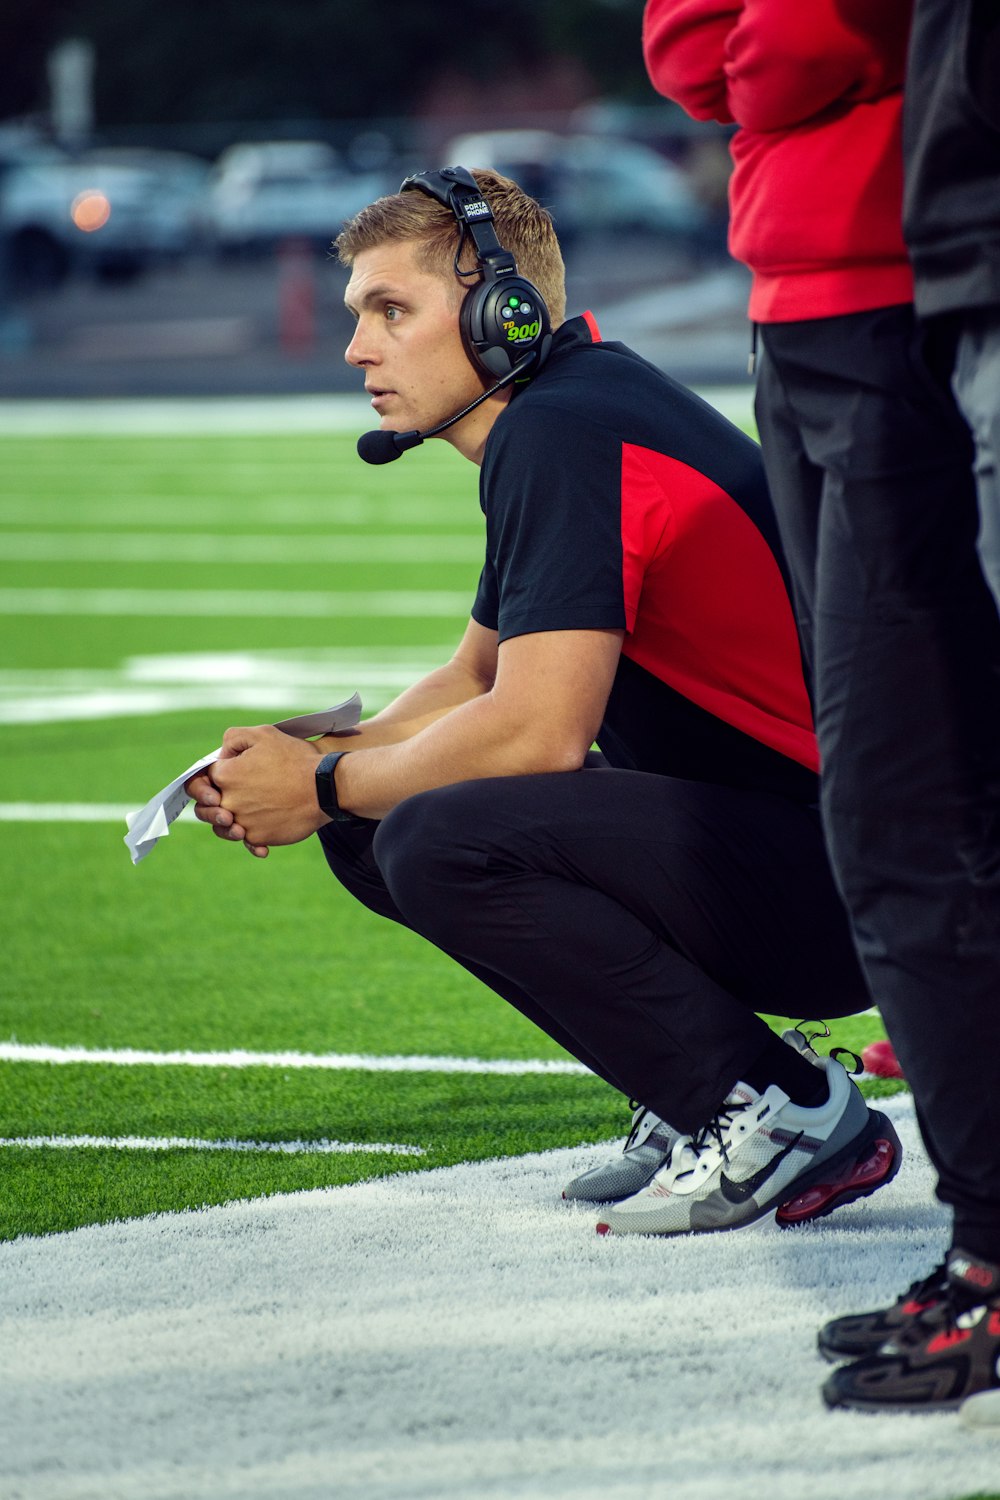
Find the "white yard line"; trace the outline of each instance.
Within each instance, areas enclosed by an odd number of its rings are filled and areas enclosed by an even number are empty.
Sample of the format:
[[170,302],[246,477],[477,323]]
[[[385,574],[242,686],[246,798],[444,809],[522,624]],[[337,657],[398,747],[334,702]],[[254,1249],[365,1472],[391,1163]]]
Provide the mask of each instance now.
[[0,560],[12,561],[161,563],[178,561],[196,564],[241,563],[293,564],[344,563],[394,564],[469,563],[483,560],[483,541],[474,533],[443,533],[428,535],[296,535],[292,536],[219,534],[192,532],[165,536],[142,532],[22,532],[0,533]]
[[407,1156],[424,1156],[427,1152],[421,1147],[400,1144],[344,1142],[332,1140],[304,1141],[300,1140],[272,1141],[170,1137],[112,1137],[85,1135],[71,1136],[58,1135],[12,1138],[0,1138],[0,1148],[41,1149],[106,1149],[155,1152],[175,1150],[210,1151],[240,1153],[266,1153],[287,1155],[306,1154],[346,1154],[365,1153]]
[[284,495],[267,475],[260,474],[250,492],[227,497],[174,496],[129,490],[110,501],[105,491],[98,500],[73,495],[69,498],[44,496],[38,479],[33,479],[23,495],[0,495],[0,526],[49,527],[120,527],[124,517],[148,530],[169,531],[231,525],[299,525],[372,528],[408,525],[423,531],[442,525],[453,529],[465,523],[481,532],[482,516],[476,500],[474,479],[467,501],[438,501],[424,496],[416,486],[407,486],[406,495],[369,497],[344,493],[339,483],[325,474],[331,493],[318,497]]
[[608,1150],[583,1148],[455,1167],[0,1244],[0,1399],[4,1416],[3,1493],[19,1500],[383,1500],[714,1500],[732,1493],[775,1500],[949,1500],[997,1488],[997,1430],[968,1430],[957,1418],[827,1413],[818,1392],[829,1370],[815,1352],[815,1329],[827,1316],[884,1304],[936,1262],[948,1240],[948,1214],[932,1197],[933,1176],[919,1145],[909,1099],[887,1104],[908,1153],[897,1180],[872,1198],[798,1231],[771,1227],[669,1240],[597,1237],[595,1209],[560,1201],[561,1186]]
[[221,397],[0,401],[0,436],[81,435],[125,435],[330,432],[360,433],[376,423],[367,397],[350,395]]
[[[17,803],[0,803],[0,822],[79,823],[125,823],[127,815],[138,810],[135,806],[127,804],[71,803],[62,804],[21,802]],[[195,822],[193,808],[187,808],[179,815],[186,821]],[[39,723],[51,721],[51,714],[48,721],[39,719]]]
[[[0,669],[0,725],[77,721],[203,709],[220,709],[270,720],[304,708],[331,692],[331,684],[348,683],[360,693],[368,713],[374,712],[412,683],[451,657],[454,642],[436,647],[317,648],[283,652],[197,652],[128,658],[114,669]],[[32,816],[44,821],[44,811],[34,814],[23,810],[25,803],[12,804],[6,816],[22,820]]]
[[[363,396],[341,395],[249,397],[0,401],[0,436],[75,435],[124,435],[328,432],[359,434],[377,424],[369,403]],[[699,393],[731,420],[743,422],[752,418],[753,386],[749,380],[745,384],[702,388]],[[640,305],[639,315],[648,323],[648,310]]]
[[352,1070],[378,1073],[423,1072],[450,1074],[496,1074],[520,1076],[534,1074],[589,1075],[581,1063],[558,1059],[491,1059],[420,1055],[316,1054],[293,1052],[254,1052],[237,1049],[219,1052],[179,1050],[160,1051],[125,1048],[91,1048],[8,1042],[0,1042],[0,1061],[54,1064],[93,1064],[123,1066],[184,1066],[227,1069],[257,1067],[284,1069]]
[[472,599],[470,591],[319,592],[267,590],[201,590],[12,588],[0,590],[0,614],[30,616],[35,615],[142,616],[165,617],[177,616],[290,618],[297,617],[320,618],[336,616],[395,618],[449,617],[467,615]]

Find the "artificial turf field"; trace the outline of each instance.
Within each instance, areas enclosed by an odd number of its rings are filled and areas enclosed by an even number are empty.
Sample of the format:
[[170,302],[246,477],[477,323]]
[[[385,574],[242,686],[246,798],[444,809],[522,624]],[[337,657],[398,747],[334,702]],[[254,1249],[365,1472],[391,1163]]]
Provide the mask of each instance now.
[[[0,681],[0,736],[4,770],[0,855],[6,923],[0,1023],[0,1238],[45,1234],[97,1222],[621,1136],[628,1108],[603,1082],[573,1073],[380,1071],[377,1059],[565,1060],[565,1054],[484,987],[414,936],[369,915],[337,888],[313,840],[258,861],[184,822],[137,868],[127,858],[121,809],[136,808],[219,740],[227,724],[263,722],[332,704],[359,687],[369,713],[446,655],[463,628],[477,579],[482,529],[475,472],[442,443],[429,444],[392,470],[365,467],[345,433],[177,434],[0,436],[0,598],[6,647]],[[217,1054],[201,1066],[24,1060],[20,1047]],[[219,1056],[237,1051],[367,1058],[363,1067],[232,1066]],[[856,1050],[882,1031],[874,1014],[837,1023],[834,1040]],[[321,1154],[303,1149],[327,1140],[358,1148]],[[422,1156],[363,1150],[383,1144],[420,1149]],[[161,1142],[241,1142],[239,1151]]]
[[[622,1136],[628,1108],[604,1083],[574,1071],[541,1071],[566,1056],[504,1003],[414,936],[372,917],[337,889],[312,841],[257,861],[183,820],[147,860],[133,869],[123,843],[123,809],[136,807],[218,741],[227,724],[261,722],[330,705],[357,687],[372,712],[449,651],[463,628],[477,578],[482,528],[474,472],[442,444],[429,444],[392,470],[368,469],[356,460],[353,437],[333,432],[203,433],[180,429],[169,434],[0,436],[0,602],[6,648],[0,673],[0,728],[4,773],[0,825],[0,866],[6,919],[0,1005],[0,1239],[45,1235],[97,1223]],[[883,1031],[876,1014],[835,1023],[832,1041],[857,1050]],[[38,1061],[30,1048],[49,1048],[76,1061]],[[504,1059],[506,1072],[470,1071]],[[82,1060],[102,1050],[120,1061]]]

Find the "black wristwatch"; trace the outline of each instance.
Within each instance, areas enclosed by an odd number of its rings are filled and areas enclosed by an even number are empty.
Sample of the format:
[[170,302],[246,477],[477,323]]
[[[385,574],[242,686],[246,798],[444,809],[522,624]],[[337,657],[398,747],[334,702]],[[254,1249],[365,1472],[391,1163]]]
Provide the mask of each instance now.
[[366,821],[341,808],[338,803],[334,773],[337,763],[347,751],[340,751],[325,754],[318,763],[315,771],[317,800],[322,811],[331,819],[338,822],[351,822]]

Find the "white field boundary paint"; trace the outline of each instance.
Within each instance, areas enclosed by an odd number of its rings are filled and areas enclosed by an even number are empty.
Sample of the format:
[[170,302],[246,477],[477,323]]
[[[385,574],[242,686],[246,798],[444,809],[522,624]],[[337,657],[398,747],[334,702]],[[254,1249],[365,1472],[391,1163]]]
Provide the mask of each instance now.
[[308,705],[318,689],[321,696],[331,691],[331,684],[344,683],[359,691],[368,711],[372,713],[452,656],[455,640],[438,646],[365,648],[318,648],[312,652],[202,652],[129,657],[117,668],[97,670],[73,669],[0,669],[0,724],[28,724],[92,720],[211,708],[273,722],[283,709],[291,713]]
[[331,432],[362,432],[375,422],[367,397],[350,395],[328,396],[160,398],[0,401],[0,436],[79,435],[124,435],[260,433]]
[[472,597],[469,591],[419,591],[331,592],[267,590],[190,590],[10,588],[0,590],[0,614],[31,616],[37,615],[136,616],[168,617],[181,616],[271,618],[323,618],[336,616],[394,618],[460,617],[468,614]]
[[731,1493],[770,1500],[948,1500],[997,1488],[997,1429],[974,1431],[953,1414],[929,1418],[825,1412],[818,1391],[830,1368],[816,1355],[815,1330],[825,1318],[889,1302],[940,1258],[950,1230],[906,1100],[887,1103],[907,1153],[900,1174],[885,1190],[798,1231],[755,1225],[735,1235],[603,1239],[594,1233],[595,1210],[560,1199],[564,1182],[601,1160],[607,1145],[393,1176],[357,1185],[278,1196],[0,1244],[4,1494],[35,1500],[472,1500],[714,1500]]
[[315,1054],[295,1052],[252,1052],[239,1049],[221,1052],[161,1051],[134,1049],[99,1049],[41,1044],[23,1044],[12,1041],[0,1042],[0,1062],[23,1062],[61,1065],[92,1064],[119,1066],[157,1066],[172,1067],[309,1069],[398,1073],[491,1074],[515,1076],[538,1074],[589,1076],[589,1070],[579,1063],[560,1059],[489,1059],[423,1055]]
[[[124,823],[128,815],[137,810],[132,804],[26,803],[0,803],[0,822],[79,823]],[[196,822],[192,805],[183,810],[180,816],[186,822]]]
[[323,475],[333,494],[314,497],[287,495],[264,474],[258,474],[251,491],[222,498],[215,496],[172,496],[130,487],[123,492],[120,486],[115,499],[65,498],[58,477],[50,481],[55,494],[46,495],[35,475],[22,494],[0,495],[0,526],[52,527],[56,529],[98,527],[118,528],[126,514],[134,524],[140,521],[145,529],[166,533],[232,524],[236,513],[242,525],[278,525],[307,524],[331,528],[352,527],[368,529],[390,525],[410,525],[423,531],[439,526],[453,529],[465,519],[482,529],[482,516],[473,490],[467,508],[452,501],[438,501],[408,486],[406,496],[364,496],[345,494],[335,476]]
[[183,562],[191,564],[246,563],[286,564],[351,563],[383,564],[470,563],[483,561],[483,540],[477,533],[395,534],[338,536],[331,534],[282,536],[196,532],[159,535],[148,532],[85,533],[81,532],[0,532],[0,560],[24,562],[150,563]]
[[286,1155],[307,1154],[352,1154],[361,1153],[418,1156],[426,1155],[425,1149],[417,1146],[387,1143],[345,1142],[325,1139],[314,1141],[293,1140],[289,1141],[226,1140],[176,1137],[111,1137],[86,1135],[72,1136],[58,1136],[0,1138],[0,1148],[41,1149],[106,1149],[155,1152],[176,1150],[207,1151],[238,1153],[266,1153]]
[[[360,396],[342,394],[277,397],[209,397],[187,398],[0,401],[0,437],[51,435],[123,435],[261,433],[277,434],[301,432],[360,433],[376,424],[368,399]],[[748,380],[745,384],[699,388],[698,394],[735,422],[752,421],[753,385]],[[637,308],[643,328],[649,327],[649,303],[641,302]],[[622,328],[628,307],[616,311]]]

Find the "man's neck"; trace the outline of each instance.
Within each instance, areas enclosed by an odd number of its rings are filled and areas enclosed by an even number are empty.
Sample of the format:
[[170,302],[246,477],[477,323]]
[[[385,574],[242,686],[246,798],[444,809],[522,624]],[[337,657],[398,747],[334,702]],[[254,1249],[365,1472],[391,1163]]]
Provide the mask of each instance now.
[[443,439],[451,443],[462,456],[478,466],[482,464],[486,442],[495,423],[503,413],[512,397],[512,391],[508,386],[492,396],[461,422],[441,435]]

